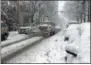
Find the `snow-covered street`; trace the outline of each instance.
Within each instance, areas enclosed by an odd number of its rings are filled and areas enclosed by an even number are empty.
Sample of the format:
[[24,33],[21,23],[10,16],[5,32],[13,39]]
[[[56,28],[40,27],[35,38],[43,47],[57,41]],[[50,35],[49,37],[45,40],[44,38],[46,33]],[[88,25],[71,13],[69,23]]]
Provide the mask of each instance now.
[[53,64],[51,63],[57,64],[55,63],[61,64],[78,63],[76,64],[83,63],[91,63],[90,52],[91,52],[90,47],[90,32],[91,14],[91,2],[89,1],[84,0],[82,1],[64,1],[60,0],[56,1],[18,1],[11,1],[7,0],[9,1],[1,1],[1,30],[1,57],[0,55],[1,60],[1,64],[13,64],[20,63],[18,64],[33,63],[41,63],[45,64],[48,63]]
[[[60,64],[60,59],[60,57],[57,57],[59,58],[57,60],[56,56],[58,56],[57,54],[61,53],[62,55],[58,55],[61,56],[62,56],[63,59],[62,60],[61,58],[62,62],[61,60],[61,63],[65,62],[63,61],[64,60],[65,52],[62,51],[62,43],[63,45],[62,41],[60,45],[60,41],[63,39],[64,39],[62,35],[64,33],[59,33],[61,32],[58,33],[55,35],[47,39],[44,39],[40,41],[36,42],[34,42],[33,45],[30,46],[30,43],[31,43],[33,42],[28,43],[30,42],[28,41],[32,41],[30,40],[32,39],[29,39],[25,41],[22,42],[22,48],[23,47],[27,46],[29,46],[24,49],[25,50],[22,49],[20,50],[16,53],[15,53],[13,57],[11,56],[12,57],[8,57],[8,61],[7,59],[3,59],[6,60],[1,62],[10,63],[54,63],[52,62],[57,63],[59,62]],[[8,52],[8,48],[10,51],[10,47],[10,46],[3,49],[2,50],[2,54],[6,55],[5,52]],[[18,46],[21,46],[20,44],[21,44],[20,42],[19,44],[18,42]],[[55,48],[55,43],[58,44]],[[11,47],[14,49],[14,47],[16,44]],[[24,46],[23,45],[23,44],[28,44]],[[12,53],[12,51],[10,52],[9,50],[9,53]],[[56,51],[58,48],[58,52]],[[16,46],[15,48],[17,49]],[[54,56],[55,58],[52,57]],[[54,55],[52,55],[53,53]]]
[[[48,38],[38,37],[34,37],[18,43],[16,44],[10,45],[1,49],[2,59],[2,63],[89,63],[90,61],[90,40],[89,36],[90,36],[89,34],[90,30],[89,23],[84,23],[82,24],[81,24],[73,28],[71,28],[67,30],[62,30],[53,36],[52,36]],[[69,45],[71,47],[73,46],[75,49],[77,47],[78,49],[76,50],[80,53],[76,53],[79,55],[77,57],[72,60],[74,61],[69,62],[71,61],[66,61],[65,57],[67,56],[66,47],[67,46]],[[74,29],[78,28],[76,29],[81,32],[81,36],[77,36],[76,30]],[[69,39],[70,37],[69,41],[64,41],[65,37],[66,36],[69,35]],[[71,56],[70,57],[69,55],[68,60],[71,60]],[[86,28],[83,28],[82,25],[86,26]],[[73,52],[77,52],[73,49],[72,47]],[[83,29],[86,30],[87,30],[87,32],[85,30],[84,32]],[[86,32],[86,34],[86,35],[84,35],[82,34],[85,34],[85,33]],[[83,39],[82,36],[84,36],[84,37]],[[72,33],[73,33],[74,33],[73,36]],[[87,33],[89,35],[87,36]],[[76,36],[75,38],[73,37]],[[68,31],[69,30],[71,31]],[[72,31],[73,29],[73,32]],[[71,34],[71,37],[70,35]],[[87,40],[89,41],[86,41]],[[75,47],[74,46],[75,44]]]
[[19,41],[24,39],[29,37],[28,36],[28,35],[23,34],[19,34],[18,31],[11,31],[10,33],[9,31],[9,35],[7,39],[7,40],[2,41],[1,44],[2,47],[12,44]]

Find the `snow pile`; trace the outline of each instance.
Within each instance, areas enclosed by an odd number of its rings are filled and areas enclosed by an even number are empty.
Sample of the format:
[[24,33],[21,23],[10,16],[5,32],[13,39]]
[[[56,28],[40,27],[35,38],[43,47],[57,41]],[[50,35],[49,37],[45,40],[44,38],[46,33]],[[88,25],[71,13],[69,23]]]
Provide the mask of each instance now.
[[63,48],[64,43],[63,38],[64,40],[64,35],[63,37],[61,32],[62,32],[61,30],[58,34],[51,38],[49,42],[50,44],[50,48],[48,52],[48,59],[49,63],[65,63],[65,59],[63,58],[67,55],[66,54],[64,47]]
[[[68,28],[65,36],[68,37],[69,37],[69,39],[67,43],[65,48],[70,51],[77,54],[77,58],[76,56],[75,61],[72,59],[71,59],[73,61],[67,63],[90,63],[90,23],[88,22],[85,23],[84,23],[77,25],[79,24],[74,25],[70,25]],[[71,57],[67,60],[71,60],[70,59],[71,58],[73,57]]]
[[47,52],[43,51],[39,53],[35,56],[36,58],[37,59],[33,62],[31,63],[48,63],[47,58],[49,58],[45,55],[46,53]]
[[42,42],[46,44],[48,43],[48,44],[47,48],[49,48],[40,52],[36,55],[36,61],[35,59],[34,63],[65,63],[65,59],[64,59],[66,55],[66,53],[64,47],[64,40],[63,42],[64,36],[61,35],[63,34],[62,31],[59,32],[59,33],[49,38],[48,38],[46,42]]

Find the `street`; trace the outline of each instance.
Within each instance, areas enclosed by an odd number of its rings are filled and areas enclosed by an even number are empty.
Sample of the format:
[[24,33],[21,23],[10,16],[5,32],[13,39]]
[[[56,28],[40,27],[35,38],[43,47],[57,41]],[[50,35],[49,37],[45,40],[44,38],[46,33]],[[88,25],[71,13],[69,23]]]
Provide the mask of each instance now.
[[24,39],[28,37],[28,35],[22,34],[18,34],[18,31],[13,31],[9,32],[9,37],[7,38],[8,39],[1,42],[1,47],[2,47],[6,46],[15,42],[17,42]]
[[[60,42],[63,38],[62,33],[58,32],[60,33],[58,33],[55,35],[47,39],[45,39],[38,37],[31,38],[16,44],[11,45],[7,47],[2,48],[1,52],[2,51],[1,55],[2,53],[2,62],[5,63],[23,63],[21,62],[26,63],[47,63],[52,62],[50,63],[55,62],[53,61],[57,62],[55,61],[59,62],[60,64],[60,57],[58,60],[54,61],[56,60],[55,59],[51,60],[49,59],[53,59],[49,56],[48,58],[48,55],[52,54],[50,53],[55,53],[56,55],[55,50],[58,50],[56,48],[54,51],[53,47],[54,49],[55,47],[54,48],[55,43],[60,45],[59,48],[59,52],[60,50],[61,52],[62,48],[60,46],[64,43],[61,43],[61,45],[60,44]],[[64,56],[62,55],[63,56],[62,59],[64,59],[65,54]],[[62,54],[66,53],[63,51]],[[8,58],[5,56],[10,56]],[[62,64],[64,62],[63,60]],[[57,36],[60,35],[59,37]],[[26,62],[25,60],[26,58]],[[58,48],[58,45],[57,46]]]
[[[79,27],[81,27],[81,29],[87,30],[87,33],[84,33],[84,30],[83,33],[86,34],[88,33],[90,27],[89,26],[88,27],[89,23],[85,23],[85,24],[74,26],[71,29],[71,27],[67,30],[61,30],[54,35],[47,38],[45,38],[41,36],[35,36],[21,41],[16,43],[13,43],[7,46],[7,43],[5,47],[2,47],[1,51],[1,55],[2,63],[66,63],[68,62],[73,63],[77,63],[82,62],[80,63],[88,62],[89,64],[89,59],[85,60],[83,60],[83,58],[87,58],[88,56],[88,59],[90,55],[88,54],[90,53],[89,50],[90,46],[89,48],[90,45],[85,43],[84,41],[84,46],[82,41],[83,39],[89,36],[90,33],[89,32],[88,36],[84,35],[86,36],[83,38],[81,38],[81,41],[79,38],[78,40],[79,34],[78,36],[79,32],[78,32],[77,33],[75,29]],[[79,50],[81,52],[76,54],[80,55],[80,59],[79,56],[76,58],[74,58],[74,60],[70,62],[71,58],[70,55],[68,59],[70,61],[66,61],[65,58],[67,55],[67,53],[65,48],[67,45],[71,45],[69,43],[73,44],[73,46],[74,48],[76,47],[78,47],[78,48],[77,52]],[[70,40],[68,42],[64,41],[65,37],[65,36],[69,35],[70,35],[69,38],[70,36]],[[84,26],[81,25],[87,26],[86,29],[82,27]],[[84,53],[87,52],[87,54],[86,55],[82,54]],[[75,53],[76,51],[73,49],[73,50]],[[81,37],[84,36],[83,34]],[[70,41],[74,40],[73,41],[73,42]],[[80,41],[80,42],[79,44],[79,39]],[[79,29],[77,30],[78,31],[79,31]],[[19,35],[21,35],[20,33]],[[88,38],[87,40],[89,40]],[[75,44],[75,47],[74,47],[74,46]],[[89,41],[88,42],[89,44]],[[2,46],[2,43],[1,44]],[[82,49],[84,50],[81,50]]]
[[1,22],[0,20],[1,26],[1,57],[0,55],[1,60],[1,64],[18,64],[16,63],[22,64],[29,63],[27,64],[36,63],[44,63],[42,64],[51,63],[49,64],[56,63],[64,64],[73,63],[90,63],[91,59],[90,58],[90,31],[91,13],[91,2],[89,1],[84,0],[82,1],[41,1],[43,0],[39,1],[11,1],[7,0],[9,1],[1,1]]

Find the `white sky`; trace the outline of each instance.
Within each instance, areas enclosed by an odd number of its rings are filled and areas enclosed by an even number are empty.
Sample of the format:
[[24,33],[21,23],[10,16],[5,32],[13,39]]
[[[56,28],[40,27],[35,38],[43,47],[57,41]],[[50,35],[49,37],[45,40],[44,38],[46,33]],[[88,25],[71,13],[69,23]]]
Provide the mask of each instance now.
[[[64,23],[62,24],[67,24],[69,20],[60,12],[58,12],[58,13],[60,20],[61,24]],[[66,1],[59,1],[58,4],[58,11],[64,11],[66,9],[64,8],[66,3],[68,2]]]
[[[59,1],[58,4],[58,11],[63,11],[64,10],[64,6],[67,1]],[[57,13],[60,14],[60,13],[61,12]]]

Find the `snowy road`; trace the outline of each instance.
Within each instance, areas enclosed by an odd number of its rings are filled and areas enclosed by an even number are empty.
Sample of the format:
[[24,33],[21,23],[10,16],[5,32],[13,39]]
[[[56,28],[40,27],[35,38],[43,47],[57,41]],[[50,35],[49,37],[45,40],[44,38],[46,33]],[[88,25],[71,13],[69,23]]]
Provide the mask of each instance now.
[[[70,26],[66,29],[60,31],[54,35],[48,38],[44,38],[40,36],[36,36],[23,41],[15,44],[4,47],[1,50],[2,58],[1,62],[4,63],[90,63],[90,23],[83,23],[79,25],[74,26],[76,25],[72,26],[72,25]],[[75,53],[78,55],[75,57],[73,57],[72,54],[67,53],[66,50],[67,50],[71,52]],[[64,41],[66,35],[67,37],[68,35],[69,39],[68,41]]]
[[1,47],[6,47],[6,46],[14,44],[22,41],[36,36],[41,36],[39,32],[36,34],[30,34],[32,35],[28,34],[27,35],[25,34],[19,34],[18,31],[11,31],[13,32],[9,32],[9,36],[8,36],[7,40],[5,40],[1,42]]
[[10,33],[9,31],[9,35],[7,39],[7,40],[2,41],[1,43],[1,47],[4,47],[12,44],[18,42],[23,39],[28,38],[28,35],[22,34],[18,34],[18,31],[11,31]]
[[[58,33],[53,36],[49,38],[45,39],[38,37],[32,38],[25,41],[20,42],[22,43],[14,44],[14,45],[3,48],[2,49],[1,51],[2,55],[2,63],[63,63],[66,61],[64,61],[65,53],[66,52],[62,51],[62,45],[63,43],[60,44],[60,41],[64,39],[64,36],[62,36],[62,32],[60,32]],[[62,56],[60,57],[55,60],[56,56],[58,56],[59,53],[59,56]],[[60,50],[61,52],[62,55],[60,55]],[[61,62],[60,62],[60,58],[61,58]],[[35,42],[33,41],[38,40]],[[58,51],[59,52],[56,51],[57,49]],[[31,44],[32,42],[32,46]],[[59,45],[56,45],[57,44]]]

